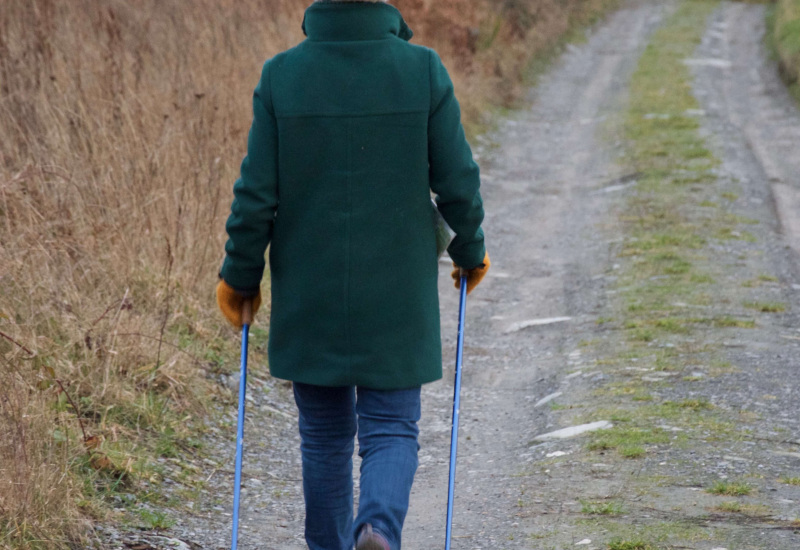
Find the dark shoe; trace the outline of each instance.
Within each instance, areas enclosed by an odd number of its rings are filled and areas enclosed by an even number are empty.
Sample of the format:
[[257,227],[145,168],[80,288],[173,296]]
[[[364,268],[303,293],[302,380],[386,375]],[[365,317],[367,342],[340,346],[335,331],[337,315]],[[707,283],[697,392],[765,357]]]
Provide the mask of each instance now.
[[362,528],[357,539],[356,550],[391,550],[389,543],[384,536],[379,533],[373,531],[371,524],[366,523]]

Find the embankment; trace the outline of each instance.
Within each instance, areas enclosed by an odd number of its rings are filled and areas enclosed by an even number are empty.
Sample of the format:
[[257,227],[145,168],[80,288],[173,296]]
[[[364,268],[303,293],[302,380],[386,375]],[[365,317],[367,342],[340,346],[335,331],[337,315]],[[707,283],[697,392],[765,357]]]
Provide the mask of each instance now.
[[800,0],[778,0],[774,17],[774,45],[778,55],[781,72],[795,96],[800,100]]

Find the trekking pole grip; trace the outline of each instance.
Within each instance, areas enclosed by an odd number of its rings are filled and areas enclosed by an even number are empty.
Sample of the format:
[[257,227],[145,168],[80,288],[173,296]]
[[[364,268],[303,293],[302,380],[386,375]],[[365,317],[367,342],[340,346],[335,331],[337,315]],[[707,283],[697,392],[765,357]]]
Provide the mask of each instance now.
[[253,307],[252,299],[244,299],[242,306],[242,321],[243,325],[250,325],[253,319],[253,315],[252,311]]

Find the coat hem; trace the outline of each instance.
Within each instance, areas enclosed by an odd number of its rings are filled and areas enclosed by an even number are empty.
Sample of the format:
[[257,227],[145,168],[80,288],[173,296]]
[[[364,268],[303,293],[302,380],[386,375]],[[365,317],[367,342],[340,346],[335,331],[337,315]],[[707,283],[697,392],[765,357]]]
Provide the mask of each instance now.
[[425,376],[407,383],[377,382],[374,380],[363,380],[358,378],[344,377],[332,377],[325,379],[318,378],[313,376],[308,377],[285,375],[279,372],[275,372],[270,368],[271,376],[278,379],[293,382],[326,387],[345,387],[354,386],[377,390],[399,390],[415,388],[442,379],[442,373],[430,376]]

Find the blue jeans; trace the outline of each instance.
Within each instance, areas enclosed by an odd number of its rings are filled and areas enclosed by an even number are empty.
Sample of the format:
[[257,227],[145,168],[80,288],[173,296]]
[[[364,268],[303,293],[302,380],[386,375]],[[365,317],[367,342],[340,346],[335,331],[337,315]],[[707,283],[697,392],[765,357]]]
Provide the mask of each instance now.
[[[294,383],[294,393],[299,412],[304,495],[306,508],[305,537],[310,550],[351,550],[362,525],[369,523],[388,540],[393,550],[401,548],[401,533],[409,502],[410,491],[418,464],[418,421],[420,417],[420,388],[391,391],[349,387],[326,387]],[[359,441],[359,455],[362,459],[358,516],[353,519],[353,469],[352,458],[356,433]]]

